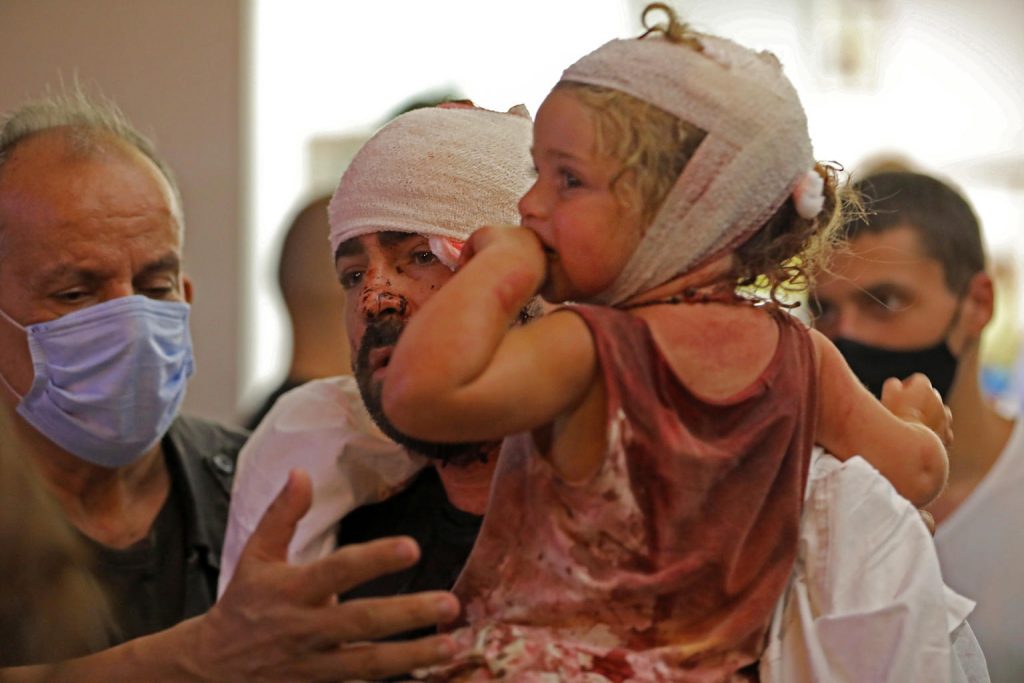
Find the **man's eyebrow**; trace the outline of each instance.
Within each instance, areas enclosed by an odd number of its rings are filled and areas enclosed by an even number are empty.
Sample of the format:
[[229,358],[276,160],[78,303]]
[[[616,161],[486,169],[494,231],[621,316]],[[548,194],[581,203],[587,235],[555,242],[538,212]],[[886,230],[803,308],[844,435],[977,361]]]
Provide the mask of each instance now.
[[907,287],[894,282],[879,282],[862,287],[861,291],[870,295],[875,295],[893,293],[906,293],[910,291]]
[[[413,232],[391,231],[382,231],[377,233],[372,233],[377,237],[379,244],[383,247],[387,247],[397,245],[412,239],[422,239],[426,238],[422,234]],[[362,242],[356,236],[341,243],[334,254],[335,261],[342,257],[355,256],[365,253],[365,248]]]
[[354,237],[344,241],[339,245],[334,255],[335,261],[342,257],[352,256],[365,253],[365,249],[362,243],[359,239]]
[[385,231],[377,234],[380,244],[384,247],[397,245],[412,239],[422,239],[425,237],[418,233],[394,231]]
[[93,283],[102,279],[102,274],[97,270],[80,266],[72,262],[63,262],[48,269],[37,272],[31,279],[32,286],[43,288],[70,281],[84,283]]
[[161,257],[144,265],[135,277],[144,276],[169,271],[179,272],[181,267],[180,258],[176,253],[169,253]]

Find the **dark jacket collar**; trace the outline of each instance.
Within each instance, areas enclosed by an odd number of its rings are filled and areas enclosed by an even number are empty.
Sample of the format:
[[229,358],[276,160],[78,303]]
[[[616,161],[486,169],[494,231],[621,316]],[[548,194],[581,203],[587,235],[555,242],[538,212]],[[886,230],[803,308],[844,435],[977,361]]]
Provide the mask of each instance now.
[[237,455],[249,434],[189,416],[177,416],[161,442],[175,494],[179,496],[185,516],[185,541],[189,552],[196,552],[207,566],[218,569],[228,515],[229,500]]

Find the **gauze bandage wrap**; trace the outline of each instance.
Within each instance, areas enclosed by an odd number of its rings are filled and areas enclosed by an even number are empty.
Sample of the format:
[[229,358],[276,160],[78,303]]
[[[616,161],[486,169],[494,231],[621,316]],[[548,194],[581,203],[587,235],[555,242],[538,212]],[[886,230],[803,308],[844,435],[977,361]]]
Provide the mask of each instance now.
[[708,133],[673,186],[629,262],[611,287],[594,299],[599,303],[616,304],[679,275],[742,243],[776,211],[815,164],[803,109],[796,93],[773,54],[755,52],[724,39],[700,35],[704,53],[654,34],[642,39],[611,41],[565,70],[561,80],[616,89],[647,102]]
[[408,232],[463,241],[483,225],[519,225],[517,202],[532,184],[535,176],[530,153],[532,122],[521,106],[506,114],[475,108],[424,108],[403,114],[387,124],[364,144],[342,177],[328,208],[332,255],[343,241],[366,234],[387,231]]

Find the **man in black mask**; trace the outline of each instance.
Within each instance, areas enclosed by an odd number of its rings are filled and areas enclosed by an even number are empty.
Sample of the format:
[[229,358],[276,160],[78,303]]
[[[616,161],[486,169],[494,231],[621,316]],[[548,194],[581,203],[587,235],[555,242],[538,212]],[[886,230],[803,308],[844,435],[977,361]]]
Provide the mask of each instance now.
[[988,660],[993,681],[1024,681],[1024,651],[1019,646],[1024,627],[1024,547],[1018,533],[1024,521],[1024,426],[998,413],[982,394],[979,378],[979,345],[982,332],[993,316],[994,295],[977,218],[966,200],[950,186],[930,176],[908,172],[886,172],[867,177],[859,183],[867,215],[845,225],[848,248],[836,256],[828,272],[819,277],[810,298],[816,327],[834,341],[856,374],[877,396],[886,377],[904,378],[918,371],[927,375],[952,410],[955,438],[950,451],[949,488],[929,507],[938,524],[935,538],[947,584],[979,603],[970,620]]

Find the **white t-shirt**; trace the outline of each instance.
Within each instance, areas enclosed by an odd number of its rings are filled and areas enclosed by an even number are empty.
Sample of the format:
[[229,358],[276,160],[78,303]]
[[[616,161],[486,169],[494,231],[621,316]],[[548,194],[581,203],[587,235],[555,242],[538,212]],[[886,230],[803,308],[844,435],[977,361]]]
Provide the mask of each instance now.
[[239,455],[233,484],[227,529],[222,553],[218,595],[222,593],[233,575],[241,552],[260,519],[283,486],[291,469],[304,469],[310,476],[313,486],[312,507],[299,523],[289,548],[288,559],[296,563],[304,563],[324,556],[335,548],[338,521],[350,511],[363,505],[386,499],[402,488],[427,463],[424,458],[412,455],[386,437],[375,425],[363,404],[354,377],[341,376],[309,382],[281,396],[246,443]]
[[982,657],[970,640],[970,628],[963,622],[973,604],[944,586],[932,539],[917,510],[865,460],[856,456],[842,463],[816,448],[812,460],[801,522],[799,548],[790,584],[778,605],[760,667],[761,680],[767,683],[826,681],[830,683],[901,683],[913,681],[972,683],[988,681]]
[[978,602],[970,620],[986,658],[993,683],[1024,683],[1024,420],[1018,419],[1005,448],[989,472],[977,487],[938,528],[935,536],[944,580],[953,589]]

